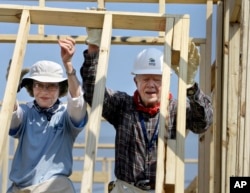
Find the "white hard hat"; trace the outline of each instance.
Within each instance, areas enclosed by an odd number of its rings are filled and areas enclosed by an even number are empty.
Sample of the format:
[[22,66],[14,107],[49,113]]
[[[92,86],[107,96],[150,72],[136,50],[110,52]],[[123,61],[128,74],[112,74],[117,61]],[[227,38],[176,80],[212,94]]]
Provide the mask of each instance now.
[[137,74],[156,74],[160,75],[162,74],[163,58],[163,53],[159,50],[155,48],[149,48],[141,51],[137,56],[134,63],[133,67],[132,74],[136,75]]

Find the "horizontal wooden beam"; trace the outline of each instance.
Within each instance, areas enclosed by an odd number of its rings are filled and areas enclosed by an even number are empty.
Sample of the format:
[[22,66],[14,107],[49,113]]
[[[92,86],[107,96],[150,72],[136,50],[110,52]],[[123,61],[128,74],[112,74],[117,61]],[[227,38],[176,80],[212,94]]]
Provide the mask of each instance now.
[[[164,43],[164,37],[150,36],[112,36],[112,40],[111,42],[112,44],[121,45],[163,45]],[[28,43],[43,43],[56,44],[58,43],[58,39],[63,39],[69,36],[70,35],[29,35],[28,38]],[[17,37],[16,34],[0,34],[0,43],[15,43]],[[85,36],[71,35],[72,38],[76,40],[76,43],[80,44],[85,42],[87,36]],[[205,44],[206,40],[205,38],[190,38],[190,41],[192,41],[198,46],[201,44]]]
[[[110,175],[111,171],[98,171],[100,172],[95,171],[94,174],[93,179],[94,177],[93,181],[99,183],[108,183],[110,179]],[[78,182],[80,183],[82,178],[83,172],[81,171],[73,171],[70,177],[70,179],[74,182]]]
[[0,8],[0,22],[19,23],[21,15],[23,10],[29,10],[31,20],[31,24],[42,24],[46,25],[67,26],[89,27],[92,28],[102,28],[105,13],[113,14],[112,15],[113,20],[112,27],[114,29],[143,30],[154,31],[165,31],[165,24],[167,18],[176,18],[189,19],[189,15],[172,15],[156,13],[125,12],[103,11],[89,10],[69,9],[57,8],[53,8],[34,6],[30,6],[10,5],[2,4]]
[[[114,149],[115,147],[116,146],[112,143],[99,143],[98,146],[99,149]],[[86,148],[86,144],[84,143],[74,143],[74,148]]]
[[[166,3],[175,4],[206,4],[207,0],[165,0]],[[120,3],[159,3],[159,0],[105,0],[105,2]],[[46,2],[97,2],[97,0],[46,0]],[[215,4],[219,1],[217,0],[213,0],[213,3]],[[22,0],[25,1],[38,1],[36,0]],[[15,0],[7,0],[10,1],[17,1]]]

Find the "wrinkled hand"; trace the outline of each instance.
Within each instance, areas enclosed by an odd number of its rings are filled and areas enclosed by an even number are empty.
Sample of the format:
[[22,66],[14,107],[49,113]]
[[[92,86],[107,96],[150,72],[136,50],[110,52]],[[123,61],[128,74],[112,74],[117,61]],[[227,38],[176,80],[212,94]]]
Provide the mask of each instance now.
[[[87,33],[86,44],[95,45],[99,47],[100,47],[101,38],[102,34],[102,29],[88,28],[87,26],[86,31]],[[94,8],[87,8],[87,10],[96,10],[94,11],[101,10],[107,10],[105,9],[101,9],[93,7]]]
[[[29,68],[23,68],[21,72],[21,74],[19,80],[17,92],[19,92],[21,90],[22,86],[21,87],[22,78],[29,72]],[[8,80],[9,72],[12,61],[12,59],[10,59],[9,62],[6,73],[6,80]]]
[[67,37],[67,38],[59,40],[58,41],[59,45],[61,48],[61,57],[64,64],[68,64],[66,63],[71,62],[71,60],[75,52],[75,40],[73,38],[69,37]]
[[[192,87],[195,81],[194,80],[195,77],[197,72],[200,61],[200,55],[198,49],[195,45],[194,42],[190,42],[189,44],[188,55],[188,62],[187,79],[187,88],[188,88]],[[179,65],[172,65],[172,67],[176,74],[179,75]]]

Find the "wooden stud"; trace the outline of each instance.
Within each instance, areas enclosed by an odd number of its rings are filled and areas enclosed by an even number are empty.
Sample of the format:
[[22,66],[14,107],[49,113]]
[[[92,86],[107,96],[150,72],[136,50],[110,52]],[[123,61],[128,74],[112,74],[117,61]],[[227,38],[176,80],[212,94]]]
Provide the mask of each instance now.
[[180,22],[182,22],[182,30],[178,33],[180,33],[181,41],[181,55],[179,72],[178,85],[178,98],[177,117],[177,121],[176,142],[176,172],[176,176],[175,193],[184,193],[184,170],[185,172],[184,165],[184,158],[185,150],[184,152],[185,147],[186,127],[186,91],[187,83],[186,85],[187,76],[187,72],[188,50],[188,44],[189,30],[190,24],[188,19],[184,19]]
[[244,137],[244,151],[243,158],[244,156],[243,165],[243,176],[250,176],[250,149],[249,145],[250,137],[250,130],[249,132],[250,125],[250,121],[249,123],[250,117],[250,100],[249,102],[250,94],[250,75],[249,77],[250,71],[249,63],[250,57],[249,59],[250,53],[250,48],[249,50],[250,43],[249,39],[250,35],[250,31],[249,26],[250,26],[249,15],[249,9],[250,5],[248,0],[243,0],[242,12],[243,18],[242,24],[243,38],[242,42],[244,42],[242,45],[242,67],[246,66],[246,87],[246,93],[245,114],[245,125],[244,132],[245,130]]
[[221,168],[222,146],[221,148],[222,140],[222,129],[221,131],[222,125],[222,78],[223,50],[223,4],[224,3],[220,2],[217,5],[217,24],[216,30],[217,28],[216,45],[217,50],[216,54],[216,58],[214,74],[214,89],[213,91],[211,90],[213,97],[214,118],[213,129],[213,133],[214,145],[213,149],[214,153],[214,169],[213,167],[214,173],[213,171],[214,177],[214,190],[213,188],[214,193],[220,193],[222,184],[221,183]]
[[228,78],[228,98],[227,121],[227,155],[226,160],[227,158],[226,173],[226,191],[229,191],[230,187],[229,186],[229,182],[230,176],[234,176],[237,175],[236,170],[236,159],[238,159],[234,156],[237,155],[236,147],[237,145],[237,138],[238,114],[237,116],[238,110],[237,112],[238,106],[238,98],[239,68],[239,49],[237,49],[238,46],[240,41],[239,40],[239,24],[232,24],[234,25],[230,25],[229,32],[230,43],[229,44],[230,49],[229,50],[229,55]]
[[[38,34],[40,35],[44,35],[44,31],[45,29],[44,25],[40,25],[42,24],[38,25]],[[45,7],[45,0],[39,0],[39,7]]]
[[[165,14],[166,11],[164,10],[166,10],[165,5],[166,7],[165,0],[158,0],[159,8],[159,14]],[[160,31],[159,33],[159,37],[164,37],[165,36],[165,32],[164,31]]]
[[[8,177],[9,171],[8,173],[9,160],[9,156],[8,158],[9,152],[9,146],[7,145],[5,145],[3,149],[4,149],[2,153],[4,154],[1,170],[2,170],[2,192],[7,192]],[[7,137],[6,142],[6,144],[9,144],[9,137]]]
[[[213,176],[211,176],[212,170],[210,164],[212,164],[211,160],[213,156],[211,157],[211,149],[212,143],[211,144],[212,135],[212,131],[211,127],[209,131],[205,133],[200,135],[200,139],[202,139],[201,143],[199,145],[199,155],[198,176],[198,184],[199,188],[198,189],[199,193],[209,193],[209,192],[212,187],[212,183],[211,183]],[[212,61],[211,63],[212,37],[212,22],[213,2],[210,0],[208,0],[206,8],[207,8],[206,17],[206,43],[205,52],[204,71],[201,72],[203,79],[200,83],[201,85],[201,89],[206,93],[204,94],[210,95],[211,93],[211,67]],[[200,156],[204,156],[203,158]],[[203,182],[200,181],[205,181]]]
[[[12,64],[10,68],[9,74],[9,78],[8,78],[2,106],[0,114],[0,120],[2,129],[0,137],[0,152],[4,152],[4,147],[6,143],[6,138],[10,124],[10,118],[12,114],[16,98],[18,83],[19,83],[19,79],[21,72],[23,61],[26,49],[27,42],[27,38],[29,33],[30,25],[30,15],[28,10],[23,10],[21,17],[16,44],[15,47],[12,59]],[[2,158],[3,154],[0,154],[0,164],[1,166]]]
[[232,0],[228,1],[230,5],[229,4],[230,8],[230,22],[236,22],[240,21],[240,15],[242,0]]
[[224,50],[223,60],[224,58],[223,65],[223,73],[222,80],[223,84],[222,91],[222,118],[223,116],[222,123],[222,161],[223,165],[222,163],[221,177],[221,182],[223,185],[221,188],[221,192],[229,192],[229,187],[227,175],[227,145],[228,141],[227,136],[227,121],[226,116],[227,118],[228,104],[228,89],[227,85],[229,80],[228,74],[229,60],[229,56],[228,49],[225,53],[225,49],[228,48],[229,36],[229,8],[228,1],[227,1],[225,2],[224,3],[224,16],[223,14],[224,19],[224,23],[223,27],[224,31],[223,42]]
[[110,45],[112,30],[112,15],[107,13],[104,20],[103,27],[102,37],[100,46],[99,57],[98,63],[100,64],[97,68],[97,72],[96,76],[94,93],[91,111],[89,118],[89,127],[87,131],[87,145],[85,155],[85,159],[84,164],[82,181],[81,186],[81,193],[92,193],[92,184],[95,165],[95,159],[97,151],[97,146],[99,138],[99,133],[101,121],[102,113],[103,106],[102,106],[104,98],[104,93],[105,89],[107,72],[109,55],[110,51]]
[[170,85],[170,81],[171,59],[171,50],[173,30],[173,24],[174,20],[170,18],[166,20],[165,40],[164,51],[163,71],[162,84],[161,100],[160,113],[160,126],[158,138],[157,160],[156,183],[156,192],[164,192],[163,187],[164,187],[165,157],[165,142],[166,130],[165,126],[166,122],[166,117],[168,117],[168,99],[169,98],[165,97],[169,95]]
[[[198,151],[199,155],[198,162],[198,193],[202,193],[204,190],[205,187],[206,189],[207,184],[204,184],[204,168],[208,167],[205,164],[205,157],[206,151],[204,151],[204,133],[199,135],[199,144]],[[201,57],[200,66],[200,74],[204,74],[205,72],[205,57]],[[201,56],[205,56],[206,54],[206,45],[204,44],[202,45],[200,45],[200,52]],[[205,80],[205,76],[200,76],[200,87],[204,86]]]

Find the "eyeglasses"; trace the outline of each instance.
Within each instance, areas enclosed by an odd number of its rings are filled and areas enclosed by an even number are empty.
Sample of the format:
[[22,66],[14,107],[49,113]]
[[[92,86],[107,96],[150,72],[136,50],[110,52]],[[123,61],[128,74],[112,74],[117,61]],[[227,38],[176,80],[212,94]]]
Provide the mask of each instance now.
[[55,91],[59,88],[59,84],[57,83],[51,83],[45,84],[38,82],[34,82],[33,84],[33,88],[39,91],[41,91],[45,89],[46,90],[51,91]]

